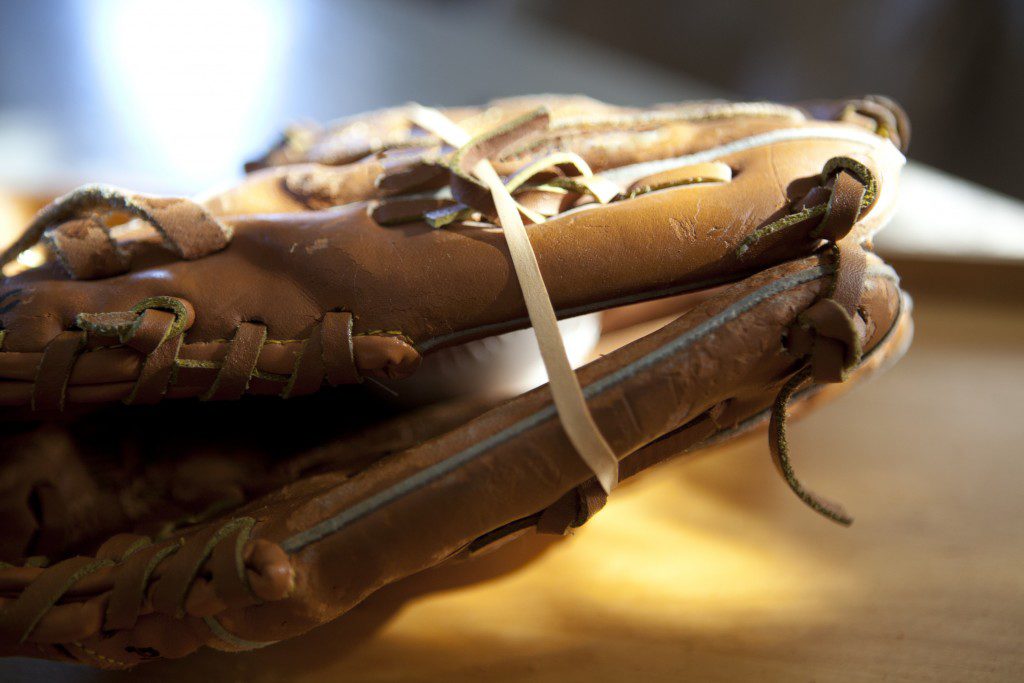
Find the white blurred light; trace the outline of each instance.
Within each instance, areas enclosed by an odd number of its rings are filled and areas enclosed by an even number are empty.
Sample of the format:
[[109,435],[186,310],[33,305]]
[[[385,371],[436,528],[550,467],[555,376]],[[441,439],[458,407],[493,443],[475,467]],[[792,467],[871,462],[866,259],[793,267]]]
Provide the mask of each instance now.
[[22,252],[18,255],[17,260],[19,263],[28,268],[33,268],[42,264],[44,260],[44,256],[41,250],[37,249],[31,249]]
[[901,178],[899,206],[891,225],[880,233],[876,243],[882,255],[926,256],[959,259],[1000,260],[1018,262],[1024,260],[1024,202],[1004,195],[913,161],[905,168]]
[[143,155],[146,167],[162,170],[166,177],[193,190],[233,174],[273,122],[266,120],[274,115],[271,105],[279,93],[292,30],[287,4],[277,0],[175,0],[169,3],[126,0],[98,0],[82,7],[88,22],[89,45],[104,87],[107,102],[133,155]]

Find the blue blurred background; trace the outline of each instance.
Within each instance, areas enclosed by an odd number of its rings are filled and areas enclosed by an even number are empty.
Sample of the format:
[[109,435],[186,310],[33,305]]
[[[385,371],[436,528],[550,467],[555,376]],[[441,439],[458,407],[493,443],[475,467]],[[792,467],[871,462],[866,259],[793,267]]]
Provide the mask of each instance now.
[[655,0],[518,0],[378,0],[374,1],[278,0],[39,0],[2,3],[0,22],[0,181],[9,186],[62,188],[87,180],[105,180],[163,192],[193,192],[236,176],[242,160],[268,145],[286,122],[306,118],[321,120],[416,99],[431,104],[475,103],[501,95],[548,91],[582,92],[618,103],[635,104],[709,96],[788,99],[883,92],[905,103],[915,122],[913,157],[1007,193],[1024,196],[1019,112],[1024,108],[1024,3],[995,0],[865,0],[858,2],[706,2]]
[[275,141],[286,124],[304,119],[321,121],[413,100],[432,105],[476,104],[500,96],[544,92],[583,93],[615,103],[640,105],[707,97],[793,101],[879,92],[894,97],[908,109],[914,125],[910,165],[904,175],[900,211],[877,245],[887,255],[1024,261],[1024,202],[1024,176],[1019,169],[1024,153],[1019,117],[1024,108],[1024,3],[1005,0],[736,1],[602,0],[292,0],[40,0],[0,2],[0,239],[7,242],[35,208],[18,202],[26,194],[39,201],[85,182],[108,182],[154,193],[193,194],[238,178],[243,163]]
[[285,123],[306,118],[321,120],[413,100],[435,104],[474,103],[505,94],[544,91],[584,91],[596,97],[637,103],[696,95],[705,92],[689,80],[601,50],[576,37],[532,21],[519,6],[476,2],[337,2],[258,0],[177,0],[173,2],[56,0],[4,4],[0,26],[0,179],[8,185],[67,184],[102,179],[160,192],[193,192],[236,175],[243,160],[271,143]]

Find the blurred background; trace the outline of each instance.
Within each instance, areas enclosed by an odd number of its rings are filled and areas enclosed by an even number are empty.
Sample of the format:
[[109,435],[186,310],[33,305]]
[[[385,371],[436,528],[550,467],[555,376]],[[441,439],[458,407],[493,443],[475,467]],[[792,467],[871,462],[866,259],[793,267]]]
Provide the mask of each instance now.
[[47,195],[87,181],[105,181],[155,193],[194,193],[238,176],[243,161],[272,143],[286,123],[305,119],[324,120],[414,100],[433,105],[474,104],[499,96],[544,92],[580,92],[615,103],[636,105],[710,97],[793,101],[879,92],[894,97],[908,109],[914,126],[911,157],[945,173],[915,164],[906,176],[904,210],[883,241],[883,250],[988,259],[1024,258],[1024,211],[1005,196],[1024,198],[1024,136],[1019,133],[1019,116],[1024,106],[1024,4],[1013,0],[861,0],[857,2],[606,0],[348,0],[174,0],[40,0],[3,3],[0,12],[0,189]]

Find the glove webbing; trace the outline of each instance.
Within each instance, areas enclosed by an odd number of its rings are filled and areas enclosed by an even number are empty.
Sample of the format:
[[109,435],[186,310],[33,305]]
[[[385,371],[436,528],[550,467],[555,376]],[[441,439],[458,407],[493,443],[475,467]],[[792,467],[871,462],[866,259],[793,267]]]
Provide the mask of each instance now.
[[136,193],[105,185],[85,185],[57,199],[41,211],[25,229],[20,237],[0,255],[0,267],[5,266],[42,239],[49,245],[69,276],[78,279],[92,279],[119,274],[128,269],[128,259],[115,242],[103,214],[123,212],[145,221],[157,231],[171,250],[183,259],[197,259],[224,248],[230,241],[233,231],[194,201],[183,198],[163,198]]

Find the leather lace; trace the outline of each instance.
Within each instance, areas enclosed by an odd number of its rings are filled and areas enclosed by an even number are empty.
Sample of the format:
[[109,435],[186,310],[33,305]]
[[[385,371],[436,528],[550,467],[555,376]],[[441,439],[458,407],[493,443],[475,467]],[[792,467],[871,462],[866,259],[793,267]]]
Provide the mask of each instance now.
[[0,591],[18,591],[17,597],[0,603],[0,635],[9,642],[49,644],[81,641],[100,631],[130,630],[142,615],[155,612],[181,618],[186,615],[207,616],[223,610],[285,598],[293,588],[294,574],[287,556],[275,543],[249,537],[255,520],[242,516],[188,535],[153,544],[148,537],[126,534],[115,535],[101,546],[95,557],[71,557],[46,568],[6,566],[0,574]]
[[835,271],[826,293],[799,316],[789,332],[789,350],[800,359],[801,367],[782,386],[772,406],[769,424],[769,446],[774,464],[792,491],[810,508],[837,523],[849,525],[853,519],[842,506],[810,491],[799,480],[791,463],[787,433],[788,405],[793,396],[809,382],[832,383],[845,381],[848,370],[860,363],[865,326],[858,310],[865,278],[866,255],[862,247],[847,236],[861,216],[871,205],[876,195],[876,182],[868,169],[852,159],[840,157],[829,161],[822,172],[822,184],[803,199],[797,211],[770,224],[752,234],[739,248],[738,256],[748,256],[766,243],[777,233],[797,227],[809,220],[818,220],[817,224],[810,232],[811,237],[823,239],[829,243]]
[[184,259],[197,259],[224,248],[230,242],[232,230],[197,203],[186,198],[149,196],[106,185],[85,185],[57,199],[41,211],[25,229],[20,237],[0,255],[0,267],[5,266],[41,240],[49,245],[59,261],[72,278],[90,279],[115,275],[126,271],[129,265],[128,259],[112,235],[109,219],[112,215],[126,214],[143,221],[154,228],[172,252]]
[[88,340],[115,342],[139,353],[144,359],[123,401],[130,404],[151,404],[159,401],[188,374],[189,391],[204,400],[234,400],[251,390],[251,381],[259,380],[285,398],[317,392],[324,383],[335,385],[361,382],[364,373],[388,373],[387,367],[414,366],[420,356],[400,337],[384,335],[354,335],[351,313],[335,311],[324,313],[307,338],[286,343],[297,348],[293,355],[278,353],[290,367],[286,375],[260,369],[269,363],[268,354],[282,343],[268,339],[265,324],[240,322],[232,339],[222,342],[227,349],[219,359],[202,360],[184,352],[184,338],[196,316],[188,301],[175,297],[153,297],[139,302],[130,311],[78,314],[75,329],[58,334],[43,350],[32,388],[32,404],[35,409],[62,409],[77,359],[87,349]]

